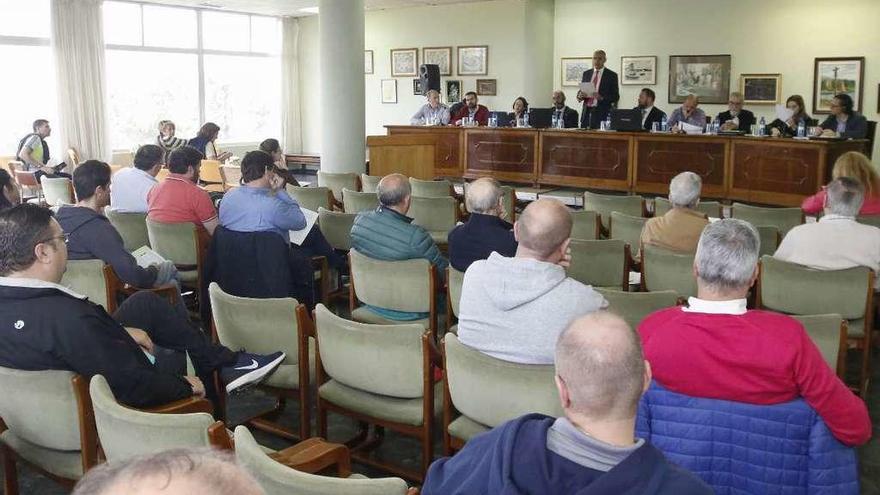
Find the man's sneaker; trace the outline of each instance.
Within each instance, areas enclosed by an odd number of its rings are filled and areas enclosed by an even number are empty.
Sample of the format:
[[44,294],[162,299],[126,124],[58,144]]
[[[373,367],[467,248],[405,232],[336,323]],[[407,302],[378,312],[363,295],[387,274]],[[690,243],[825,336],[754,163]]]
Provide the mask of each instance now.
[[267,355],[252,354],[244,352],[239,352],[237,362],[230,366],[222,368],[220,372],[221,379],[225,384],[227,394],[246,386],[256,384],[277,368],[285,358],[285,352],[278,352]]

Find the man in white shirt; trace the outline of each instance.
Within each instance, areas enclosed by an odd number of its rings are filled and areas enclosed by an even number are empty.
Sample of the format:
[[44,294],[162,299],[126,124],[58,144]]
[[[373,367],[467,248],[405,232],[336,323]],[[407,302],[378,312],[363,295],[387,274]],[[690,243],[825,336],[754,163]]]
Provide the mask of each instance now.
[[850,177],[841,177],[832,181],[826,188],[825,214],[818,222],[801,225],[794,228],[787,234],[774,255],[775,258],[823,270],[838,270],[861,266],[871,268],[876,274],[880,273],[880,229],[856,222],[856,218],[864,200],[864,188],[860,183]]
[[125,168],[114,174],[112,178],[111,189],[111,208],[121,213],[144,213],[148,212],[147,194],[158,182],[155,178],[162,167],[164,160],[164,151],[158,145],[144,145],[139,148],[134,158],[134,166]]

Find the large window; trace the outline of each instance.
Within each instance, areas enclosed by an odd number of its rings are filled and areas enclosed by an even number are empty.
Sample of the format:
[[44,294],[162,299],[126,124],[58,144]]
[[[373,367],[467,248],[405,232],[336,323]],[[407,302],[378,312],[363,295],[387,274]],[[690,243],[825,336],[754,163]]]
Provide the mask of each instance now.
[[277,18],[180,7],[169,7],[117,1],[105,1],[103,5],[111,134],[114,149],[131,149],[155,139],[158,120],[169,119],[175,121],[179,138],[192,138],[202,123],[210,121],[220,125],[220,142],[253,142],[269,137],[280,137],[280,54],[281,42],[280,22]]

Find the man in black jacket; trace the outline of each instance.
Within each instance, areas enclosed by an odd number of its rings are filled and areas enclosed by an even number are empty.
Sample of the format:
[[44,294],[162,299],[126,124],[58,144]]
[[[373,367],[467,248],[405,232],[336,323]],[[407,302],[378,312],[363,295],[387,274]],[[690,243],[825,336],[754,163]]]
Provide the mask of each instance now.
[[660,123],[665,116],[666,118],[666,113],[654,106],[655,98],[655,92],[649,88],[643,88],[639,94],[638,105],[635,109],[642,111],[642,124],[644,129],[649,131],[652,130],[654,123]]
[[564,92],[560,90],[555,90],[552,95],[553,107],[554,112],[557,118],[562,120],[564,128],[578,128],[578,115],[577,111],[571,108],[566,105],[566,97]]
[[720,124],[721,131],[739,131],[747,133],[751,132],[751,126],[755,124],[756,120],[754,115],[751,111],[743,109],[743,102],[744,98],[742,94],[738,92],[731,92],[728,100],[729,110],[719,113],[716,118]]
[[596,90],[593,94],[586,94],[580,89],[577,94],[577,100],[583,102],[583,109],[581,113],[581,128],[600,129],[600,123],[606,119],[612,109],[616,107],[619,97],[618,77],[616,73],[605,67],[606,55],[603,50],[596,50],[593,55],[592,61],[593,67],[583,73],[582,83],[591,82]]
[[66,236],[49,210],[30,204],[25,204],[0,212],[0,366],[24,370],[70,370],[89,378],[97,374],[103,375],[120,402],[133,407],[149,407],[193,396],[205,396],[205,383],[198,377],[183,377],[159,371],[152,363],[153,342],[168,349],[188,352],[199,375],[205,376],[218,368],[228,392],[259,381],[275,369],[285,357],[281,352],[265,356],[236,352],[215,344],[176,313],[167,301],[150,292],[140,292],[126,300],[112,318],[99,306],[59,284],[65,270],[67,259]]
[[502,203],[503,190],[498,182],[491,178],[481,178],[469,184],[466,191],[466,203],[470,216],[467,222],[452,229],[448,236],[449,260],[452,267],[464,273],[474,261],[487,259],[492,252],[497,252],[503,256],[513,257],[516,253],[518,245],[514,236],[511,224],[500,217],[504,215]]

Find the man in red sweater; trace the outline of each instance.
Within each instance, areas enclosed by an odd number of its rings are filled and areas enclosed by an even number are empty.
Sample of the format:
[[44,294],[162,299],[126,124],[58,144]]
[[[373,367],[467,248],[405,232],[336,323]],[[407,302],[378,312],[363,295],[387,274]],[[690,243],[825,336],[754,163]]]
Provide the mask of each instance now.
[[638,326],[646,358],[650,363],[654,379],[670,390],[690,396],[728,400],[754,404],[776,404],[802,397],[823,419],[835,437],[846,445],[862,445],[871,438],[871,423],[865,403],[853,394],[826,364],[820,352],[797,320],[785,315],[766,311],[746,309],[746,295],[757,277],[759,239],[756,230],[745,221],[726,219],[709,224],[703,231],[698,244],[694,265],[699,297],[689,297],[688,306],[671,308],[653,313]]
[[469,117],[473,119],[475,125],[486,126],[488,125],[489,112],[487,107],[478,104],[478,98],[476,93],[472,91],[465,94],[465,105],[463,105],[451,116],[450,121],[451,125],[462,126],[462,118]]

